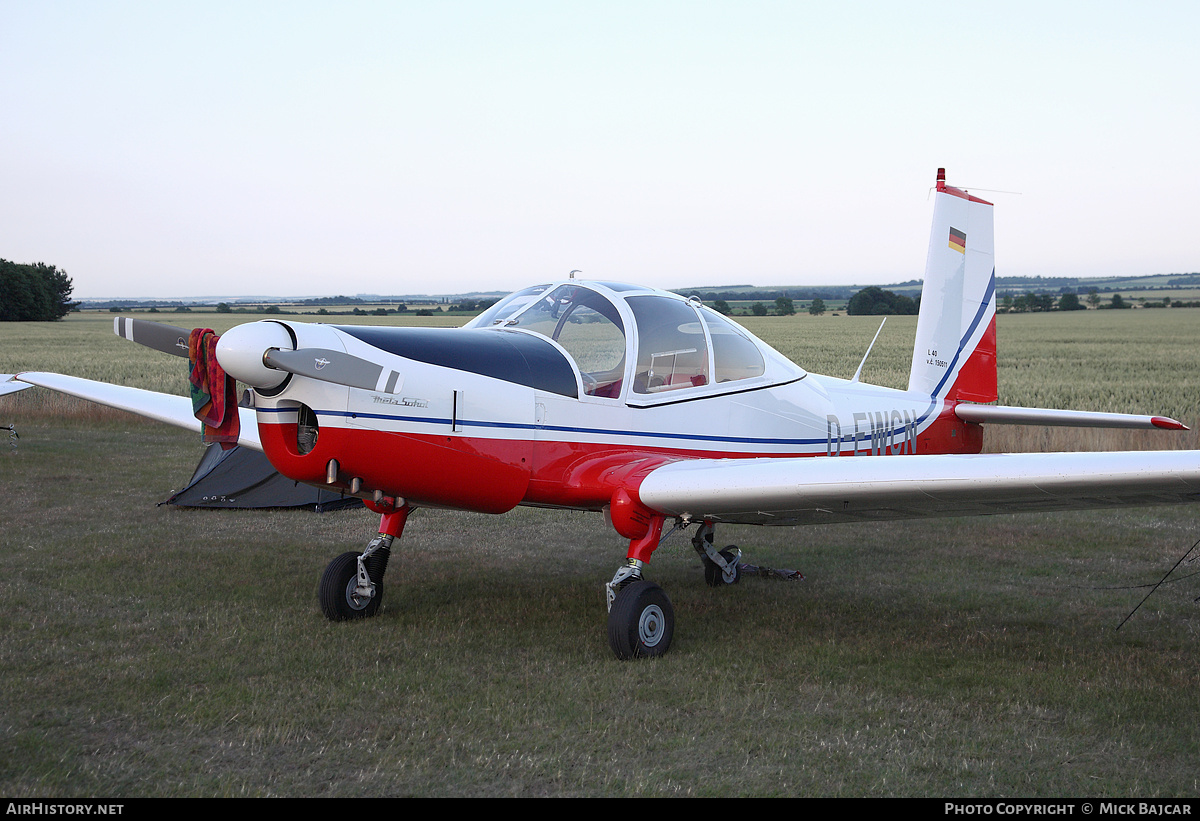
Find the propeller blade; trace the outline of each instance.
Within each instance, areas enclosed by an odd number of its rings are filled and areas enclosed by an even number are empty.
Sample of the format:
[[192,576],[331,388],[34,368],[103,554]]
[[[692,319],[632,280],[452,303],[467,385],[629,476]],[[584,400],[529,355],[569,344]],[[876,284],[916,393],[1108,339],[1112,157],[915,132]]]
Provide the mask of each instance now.
[[160,323],[117,316],[114,320],[114,333],[123,338],[162,352],[189,359],[193,412],[195,417],[201,424],[201,431],[205,442],[220,442],[223,447],[230,447],[238,442],[240,425],[234,382],[220,367],[218,362],[202,354],[197,361],[191,361],[189,345],[192,330]]
[[189,356],[188,340],[192,330],[150,321],[116,316],[114,320],[114,333],[118,336],[162,352],[186,358]]
[[383,367],[376,363],[339,351],[317,348],[308,348],[292,351],[270,349],[262,359],[270,367],[313,379],[376,392],[395,393],[402,388],[403,378],[398,372]]

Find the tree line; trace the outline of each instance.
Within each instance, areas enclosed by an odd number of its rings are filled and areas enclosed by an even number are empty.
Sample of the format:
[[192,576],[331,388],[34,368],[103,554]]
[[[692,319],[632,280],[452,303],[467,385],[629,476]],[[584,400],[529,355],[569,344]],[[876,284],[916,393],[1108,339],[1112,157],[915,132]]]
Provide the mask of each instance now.
[[51,321],[58,320],[77,307],[79,303],[70,301],[73,284],[66,272],[46,263],[22,264],[0,259],[0,321]]
[[863,289],[851,297],[847,303],[847,315],[916,315],[919,311],[921,297],[914,298],[904,295],[899,295],[889,290],[884,290],[874,285]]

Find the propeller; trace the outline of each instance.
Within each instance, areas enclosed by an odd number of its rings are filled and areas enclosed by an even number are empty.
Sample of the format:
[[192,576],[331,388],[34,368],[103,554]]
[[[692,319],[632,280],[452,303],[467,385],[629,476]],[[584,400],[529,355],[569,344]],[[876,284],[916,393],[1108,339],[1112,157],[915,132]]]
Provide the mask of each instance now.
[[263,362],[269,367],[313,379],[371,391],[394,393],[402,388],[403,380],[401,374],[378,364],[343,352],[320,348],[303,348],[299,350],[270,349],[263,355]]
[[116,316],[114,320],[114,333],[118,336],[162,352],[185,358],[189,356],[188,338],[192,330],[157,322]]
[[[217,358],[226,373],[245,384],[262,389],[274,388],[282,382],[282,372],[322,381],[376,392],[393,393],[401,390],[403,383],[401,374],[371,361],[340,351],[322,348],[291,349],[294,342],[284,325],[272,322],[253,322],[233,328],[221,335],[217,345]],[[114,331],[118,336],[165,353],[187,358],[190,329],[139,319],[119,317],[114,320]]]
[[[206,442],[219,442],[225,448],[231,447],[238,442],[241,425],[234,382],[203,349],[194,362],[191,358],[189,341],[193,334],[193,330],[161,323],[118,316],[114,321],[114,333],[118,336],[158,351],[188,359],[191,402],[194,415],[202,424],[202,433]],[[210,342],[205,340],[200,348],[205,349]]]
[[225,371],[239,381],[260,389],[272,389],[280,386],[288,374],[370,391],[392,393],[402,389],[403,380],[400,374],[377,363],[339,350],[316,347],[294,349],[295,339],[282,323],[268,321],[248,323],[234,327],[222,334],[217,345],[217,357]]

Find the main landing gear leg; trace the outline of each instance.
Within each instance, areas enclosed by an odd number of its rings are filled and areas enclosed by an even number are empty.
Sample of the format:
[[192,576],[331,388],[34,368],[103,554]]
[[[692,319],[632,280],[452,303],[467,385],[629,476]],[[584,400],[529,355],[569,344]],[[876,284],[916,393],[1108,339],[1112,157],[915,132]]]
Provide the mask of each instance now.
[[714,530],[712,521],[704,521],[692,540],[693,547],[702,559],[706,583],[711,587],[717,588],[738,583],[744,577],[778,578],[783,580],[804,581],[804,576],[799,570],[780,569],[749,564],[743,561],[743,552],[735,545],[729,545],[718,552],[713,544]]
[[706,583],[711,587],[737,584],[740,580],[740,566],[742,551],[735,545],[730,545],[719,551],[714,546],[714,527],[711,521],[705,520],[701,525],[692,539],[692,546],[700,556],[703,563]]
[[394,540],[400,537],[412,507],[405,505],[396,510],[382,514],[378,534],[361,553],[352,551],[341,554],[328,565],[318,586],[318,599],[324,615],[334,621],[361,619],[375,615],[381,604],[383,579]]
[[669,598],[659,586],[642,578],[642,569],[659,543],[665,517],[653,516],[646,534],[640,538],[631,540],[627,559],[606,586],[606,596],[609,610],[608,635],[610,646],[620,660],[661,656],[668,651],[673,636],[674,614]]

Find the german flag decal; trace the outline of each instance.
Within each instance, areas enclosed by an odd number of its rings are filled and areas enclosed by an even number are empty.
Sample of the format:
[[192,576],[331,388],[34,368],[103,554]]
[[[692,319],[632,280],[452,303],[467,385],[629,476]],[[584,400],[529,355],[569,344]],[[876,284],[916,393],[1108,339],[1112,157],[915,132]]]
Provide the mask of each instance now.
[[965,253],[966,239],[966,234],[963,232],[951,227],[949,231],[949,247],[961,253]]

